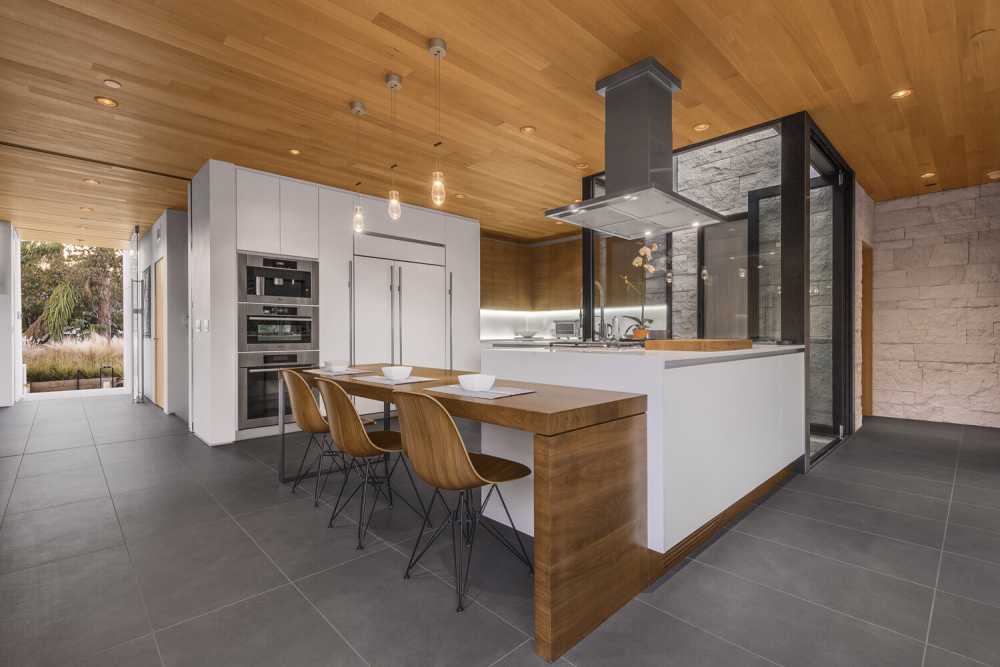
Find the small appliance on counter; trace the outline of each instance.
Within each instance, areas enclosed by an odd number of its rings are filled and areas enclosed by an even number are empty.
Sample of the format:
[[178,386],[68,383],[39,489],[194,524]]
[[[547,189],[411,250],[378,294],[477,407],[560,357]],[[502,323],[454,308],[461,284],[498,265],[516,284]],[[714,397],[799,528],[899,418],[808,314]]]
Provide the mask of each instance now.
[[580,321],[577,319],[569,319],[567,320],[554,320],[553,325],[553,333],[556,339],[580,339]]

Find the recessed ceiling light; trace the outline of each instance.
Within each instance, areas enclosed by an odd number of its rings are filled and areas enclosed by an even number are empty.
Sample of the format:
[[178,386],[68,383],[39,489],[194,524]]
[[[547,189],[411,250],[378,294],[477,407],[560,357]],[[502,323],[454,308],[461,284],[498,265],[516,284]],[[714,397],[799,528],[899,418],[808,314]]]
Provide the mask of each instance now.
[[520,133],[527,135],[533,135],[536,131],[536,127],[529,125],[524,126],[520,127]]
[[301,153],[300,149],[295,148],[291,148],[287,151],[292,155],[300,155]]
[[578,162],[580,163],[576,163],[575,167],[579,170],[585,170],[589,168],[589,163],[583,162]]
[[112,79],[105,79],[103,82],[105,86],[114,89],[119,89],[123,86],[119,81]]
[[701,123],[694,125],[692,129],[697,132],[703,132],[710,129],[711,125],[708,123]]
[[912,95],[914,90],[905,88],[894,91],[890,94],[890,98],[894,100],[898,100],[906,98]]
[[986,176],[992,180],[996,180],[1000,179],[1000,169],[995,170],[987,171]]
[[700,225],[700,223],[696,221],[694,222],[692,222],[691,225],[693,227],[699,227]]
[[456,199],[463,199],[467,196],[463,193],[456,193],[455,195]]
[[109,108],[115,108],[119,106],[118,101],[112,98],[103,96],[95,96],[94,99],[95,102],[100,105]]
[[573,203],[580,203],[582,200],[578,198],[573,200]]
[[652,235],[652,232],[648,230],[647,229],[644,233],[644,235],[648,237]]
[[95,185],[100,185],[100,181],[96,179],[92,178],[86,178],[82,180],[85,184],[92,185],[97,186]]
[[557,225],[562,225],[565,223],[562,221],[556,220],[553,222]]
[[936,172],[930,171],[923,173],[919,176],[923,179],[928,179],[932,178],[936,176]]
[[88,213],[90,213],[94,211],[94,209],[90,207],[86,206],[80,206],[80,211]]

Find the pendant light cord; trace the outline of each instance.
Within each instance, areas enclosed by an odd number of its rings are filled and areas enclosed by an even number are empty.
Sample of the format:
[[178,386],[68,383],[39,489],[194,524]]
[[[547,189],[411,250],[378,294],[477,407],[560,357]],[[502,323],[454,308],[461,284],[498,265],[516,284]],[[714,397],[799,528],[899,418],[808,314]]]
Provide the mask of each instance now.
[[[397,148],[396,143],[396,89],[391,87],[389,88],[390,100],[391,141],[391,145],[395,149]],[[397,164],[394,161],[394,164],[390,166],[391,178],[391,189],[395,191],[395,173]]]
[[355,165],[356,182],[355,186],[356,198],[358,204],[360,204],[360,192],[356,189],[361,185],[359,164],[360,138],[360,114],[355,114],[355,136],[353,158]]
[[436,114],[436,131],[437,141],[435,145],[435,160],[436,170],[440,171],[440,146],[442,142],[441,137],[441,66],[441,55],[435,56],[435,92]]

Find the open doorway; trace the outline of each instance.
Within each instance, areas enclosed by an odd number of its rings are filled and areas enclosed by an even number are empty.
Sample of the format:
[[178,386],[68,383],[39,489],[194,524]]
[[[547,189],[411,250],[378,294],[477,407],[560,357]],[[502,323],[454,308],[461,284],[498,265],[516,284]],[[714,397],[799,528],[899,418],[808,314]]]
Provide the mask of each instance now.
[[124,371],[122,251],[116,249],[54,242],[24,241],[21,245],[22,358],[26,368],[26,394],[84,390],[109,390],[123,386]]

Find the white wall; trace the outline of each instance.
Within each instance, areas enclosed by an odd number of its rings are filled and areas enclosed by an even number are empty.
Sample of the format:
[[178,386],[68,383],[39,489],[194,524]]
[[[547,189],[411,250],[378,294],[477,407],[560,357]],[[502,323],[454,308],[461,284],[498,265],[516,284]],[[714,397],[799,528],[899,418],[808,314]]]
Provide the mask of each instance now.
[[[163,408],[166,413],[175,413],[186,421],[188,413],[188,361],[187,252],[188,224],[186,211],[166,209],[139,242],[139,265],[140,275],[149,267],[151,278],[155,280],[155,263],[162,259],[165,263],[167,275],[164,336],[166,377],[165,382],[166,393]],[[144,360],[143,368],[144,380],[144,394],[150,401],[155,394],[156,372],[154,339],[144,337],[142,341]],[[154,333],[156,326],[156,286],[151,286],[151,319]]]
[[0,221],[0,406],[11,406],[18,400],[21,375],[18,361],[20,345],[19,291],[20,287],[17,268],[20,262],[20,248],[19,237],[10,222]]
[[874,243],[874,410],[876,415],[1000,427],[1000,182],[877,203],[875,207]]

